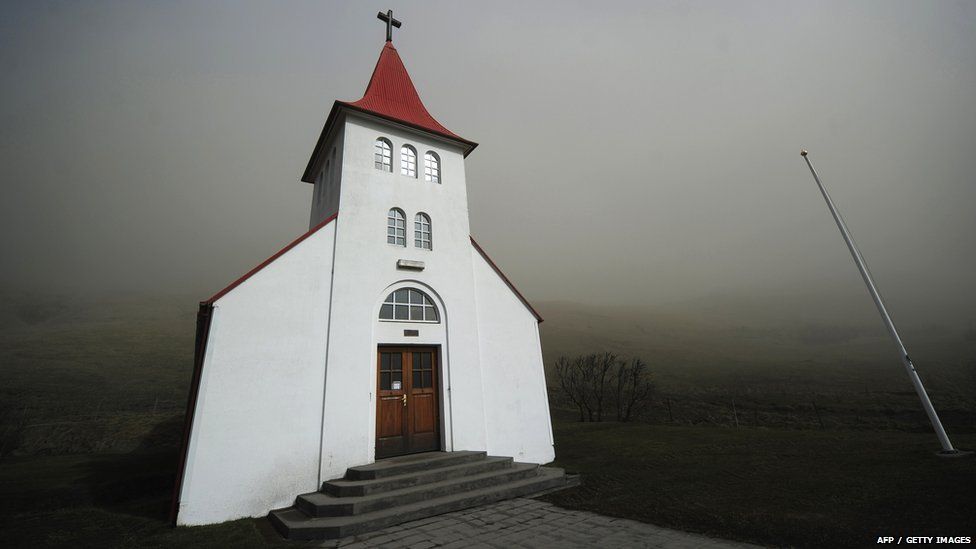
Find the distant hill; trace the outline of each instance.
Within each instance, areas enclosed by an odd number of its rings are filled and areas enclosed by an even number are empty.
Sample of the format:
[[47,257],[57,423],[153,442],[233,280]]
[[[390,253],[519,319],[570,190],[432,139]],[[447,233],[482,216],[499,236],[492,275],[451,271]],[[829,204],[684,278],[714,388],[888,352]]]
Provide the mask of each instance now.
[[[657,385],[658,401],[669,398],[687,403],[688,415],[707,421],[728,421],[732,399],[752,414],[782,412],[777,420],[792,424],[789,415],[796,406],[812,408],[814,401],[842,417],[837,420],[846,424],[869,423],[868,416],[881,416],[883,425],[928,428],[912,386],[884,328],[868,302],[866,311],[840,303],[837,320],[825,319],[822,305],[808,313],[796,303],[783,302],[779,307],[752,311],[740,300],[728,299],[676,304],[666,307],[598,307],[565,302],[544,302],[535,304],[546,321],[541,325],[544,358],[550,375],[550,388],[556,387],[552,367],[557,357],[607,351],[626,356],[639,356],[649,364]],[[965,326],[918,325],[907,322],[901,333],[932,398],[943,415],[954,417],[969,430],[976,418],[976,344]],[[816,420],[813,410],[802,411],[807,422]]]

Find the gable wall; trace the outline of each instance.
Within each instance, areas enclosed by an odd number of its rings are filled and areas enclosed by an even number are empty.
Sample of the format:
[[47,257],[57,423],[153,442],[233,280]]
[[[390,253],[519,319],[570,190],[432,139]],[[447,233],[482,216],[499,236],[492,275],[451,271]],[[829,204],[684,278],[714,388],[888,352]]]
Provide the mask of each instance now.
[[324,377],[335,222],[331,222],[295,246],[215,301],[189,444],[177,522],[181,525],[205,524],[245,517],[264,516],[270,509],[291,506],[296,495],[317,489]]
[[548,463],[554,459],[554,452],[545,376],[538,329],[539,325],[536,317],[476,250],[472,249],[478,312],[480,358],[483,371],[487,429],[487,449],[491,455],[512,456],[517,461],[536,463]]

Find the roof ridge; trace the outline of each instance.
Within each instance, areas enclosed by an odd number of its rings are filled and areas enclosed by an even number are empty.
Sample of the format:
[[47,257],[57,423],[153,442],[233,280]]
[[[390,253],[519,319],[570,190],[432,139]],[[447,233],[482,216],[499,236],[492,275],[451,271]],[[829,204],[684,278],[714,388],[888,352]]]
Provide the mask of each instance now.
[[470,242],[476,250],[494,271],[510,289],[529,311],[536,319],[538,323],[542,323],[544,319],[541,316],[536,310],[501,270],[476,241],[473,236],[469,235]]
[[316,232],[329,224],[338,217],[338,213],[330,216],[295,239],[263,262],[252,269],[219,291],[208,299],[200,303],[202,304],[212,304],[268,265]]

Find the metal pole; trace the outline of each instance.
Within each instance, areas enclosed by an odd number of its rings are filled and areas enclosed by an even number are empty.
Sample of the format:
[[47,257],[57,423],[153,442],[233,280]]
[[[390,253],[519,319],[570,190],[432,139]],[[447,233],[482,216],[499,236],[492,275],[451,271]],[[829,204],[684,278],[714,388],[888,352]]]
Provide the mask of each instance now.
[[847,245],[849,250],[874,301],[887,329],[895,344],[908,374],[922,403],[924,409],[938,437],[944,453],[958,453],[951,443],[912,363],[870,275],[860,254],[843,220],[811,163],[806,150],[801,150],[801,155],[806,162]]

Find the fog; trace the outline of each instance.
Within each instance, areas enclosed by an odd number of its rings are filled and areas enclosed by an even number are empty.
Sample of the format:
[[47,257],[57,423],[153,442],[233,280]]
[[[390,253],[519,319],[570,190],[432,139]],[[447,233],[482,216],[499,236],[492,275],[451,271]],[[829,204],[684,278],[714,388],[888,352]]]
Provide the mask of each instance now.
[[385,37],[375,12],[392,8],[403,24],[393,39],[429,111],[450,130],[481,144],[466,160],[472,233],[530,300],[651,307],[734,298],[744,311],[778,310],[793,296],[810,309],[851,302],[870,315],[873,306],[798,150],[807,147],[895,315],[925,322],[973,323],[976,300],[976,183],[972,159],[976,133],[976,3],[908,2],[324,2],[5,2],[0,21],[0,224],[3,290],[76,294],[179,292],[207,297],[306,230],[312,186],[298,181],[333,101],[361,98]]

